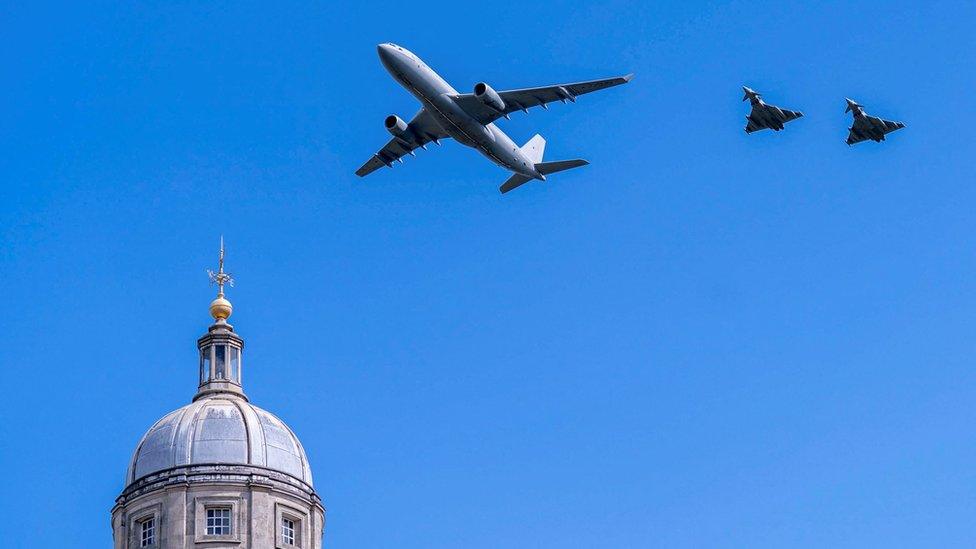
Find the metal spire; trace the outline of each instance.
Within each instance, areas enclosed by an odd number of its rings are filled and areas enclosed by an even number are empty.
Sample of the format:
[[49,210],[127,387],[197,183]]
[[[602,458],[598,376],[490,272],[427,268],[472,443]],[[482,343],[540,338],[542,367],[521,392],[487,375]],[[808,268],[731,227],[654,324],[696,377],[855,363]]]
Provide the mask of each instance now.
[[231,273],[224,273],[224,247],[223,236],[221,235],[220,240],[219,263],[217,272],[208,269],[207,272],[212,286],[215,283],[218,287],[218,297],[224,297],[223,287],[225,283],[232,287],[234,283]]

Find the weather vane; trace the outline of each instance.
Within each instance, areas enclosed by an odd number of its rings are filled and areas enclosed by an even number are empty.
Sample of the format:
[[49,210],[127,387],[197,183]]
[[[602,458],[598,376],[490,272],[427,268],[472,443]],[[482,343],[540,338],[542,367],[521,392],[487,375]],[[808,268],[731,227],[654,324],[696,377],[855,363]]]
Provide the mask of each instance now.
[[218,287],[218,296],[224,296],[223,289],[225,283],[232,287],[234,282],[231,273],[224,273],[224,249],[223,238],[221,235],[220,242],[219,264],[217,273],[208,269],[207,272],[212,286],[215,283]]

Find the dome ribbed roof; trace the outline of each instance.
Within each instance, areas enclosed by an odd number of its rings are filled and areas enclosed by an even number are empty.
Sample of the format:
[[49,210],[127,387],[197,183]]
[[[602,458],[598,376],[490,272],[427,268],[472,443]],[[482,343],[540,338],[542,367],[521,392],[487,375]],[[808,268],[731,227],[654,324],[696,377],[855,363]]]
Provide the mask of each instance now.
[[155,423],[140,441],[131,460],[126,479],[127,484],[151,473],[175,467],[199,464],[240,464],[260,466],[287,474],[312,486],[312,476],[304,450],[298,438],[280,419],[233,394],[219,393],[199,398],[190,404],[168,414]]

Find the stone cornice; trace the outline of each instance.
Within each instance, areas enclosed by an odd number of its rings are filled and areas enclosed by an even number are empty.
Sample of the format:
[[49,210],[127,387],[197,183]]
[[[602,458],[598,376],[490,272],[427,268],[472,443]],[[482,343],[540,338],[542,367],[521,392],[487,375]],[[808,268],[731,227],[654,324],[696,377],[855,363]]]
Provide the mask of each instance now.
[[275,470],[253,465],[235,464],[196,464],[189,466],[181,466],[155,472],[139,479],[127,486],[116,500],[116,504],[113,510],[145,495],[162,491],[185,488],[196,486],[215,485],[234,486],[244,488],[250,487],[288,495],[324,510],[321,500],[312,487],[300,480]]

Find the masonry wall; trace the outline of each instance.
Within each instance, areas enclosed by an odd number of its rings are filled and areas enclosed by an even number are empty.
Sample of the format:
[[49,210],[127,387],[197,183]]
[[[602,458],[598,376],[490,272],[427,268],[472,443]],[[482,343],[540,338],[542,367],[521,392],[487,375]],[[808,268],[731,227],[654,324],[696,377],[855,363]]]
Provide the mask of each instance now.
[[[118,499],[112,514],[114,549],[133,549],[141,547],[142,522],[148,520],[155,520],[155,549],[235,548],[242,549],[321,549],[324,526],[324,510],[318,497],[309,486],[284,474],[248,466],[213,466],[186,467],[160,472],[133,483]],[[229,535],[207,535],[205,511],[209,508],[230,509],[231,531]],[[295,523],[295,545],[286,544],[281,529],[283,517]]]

